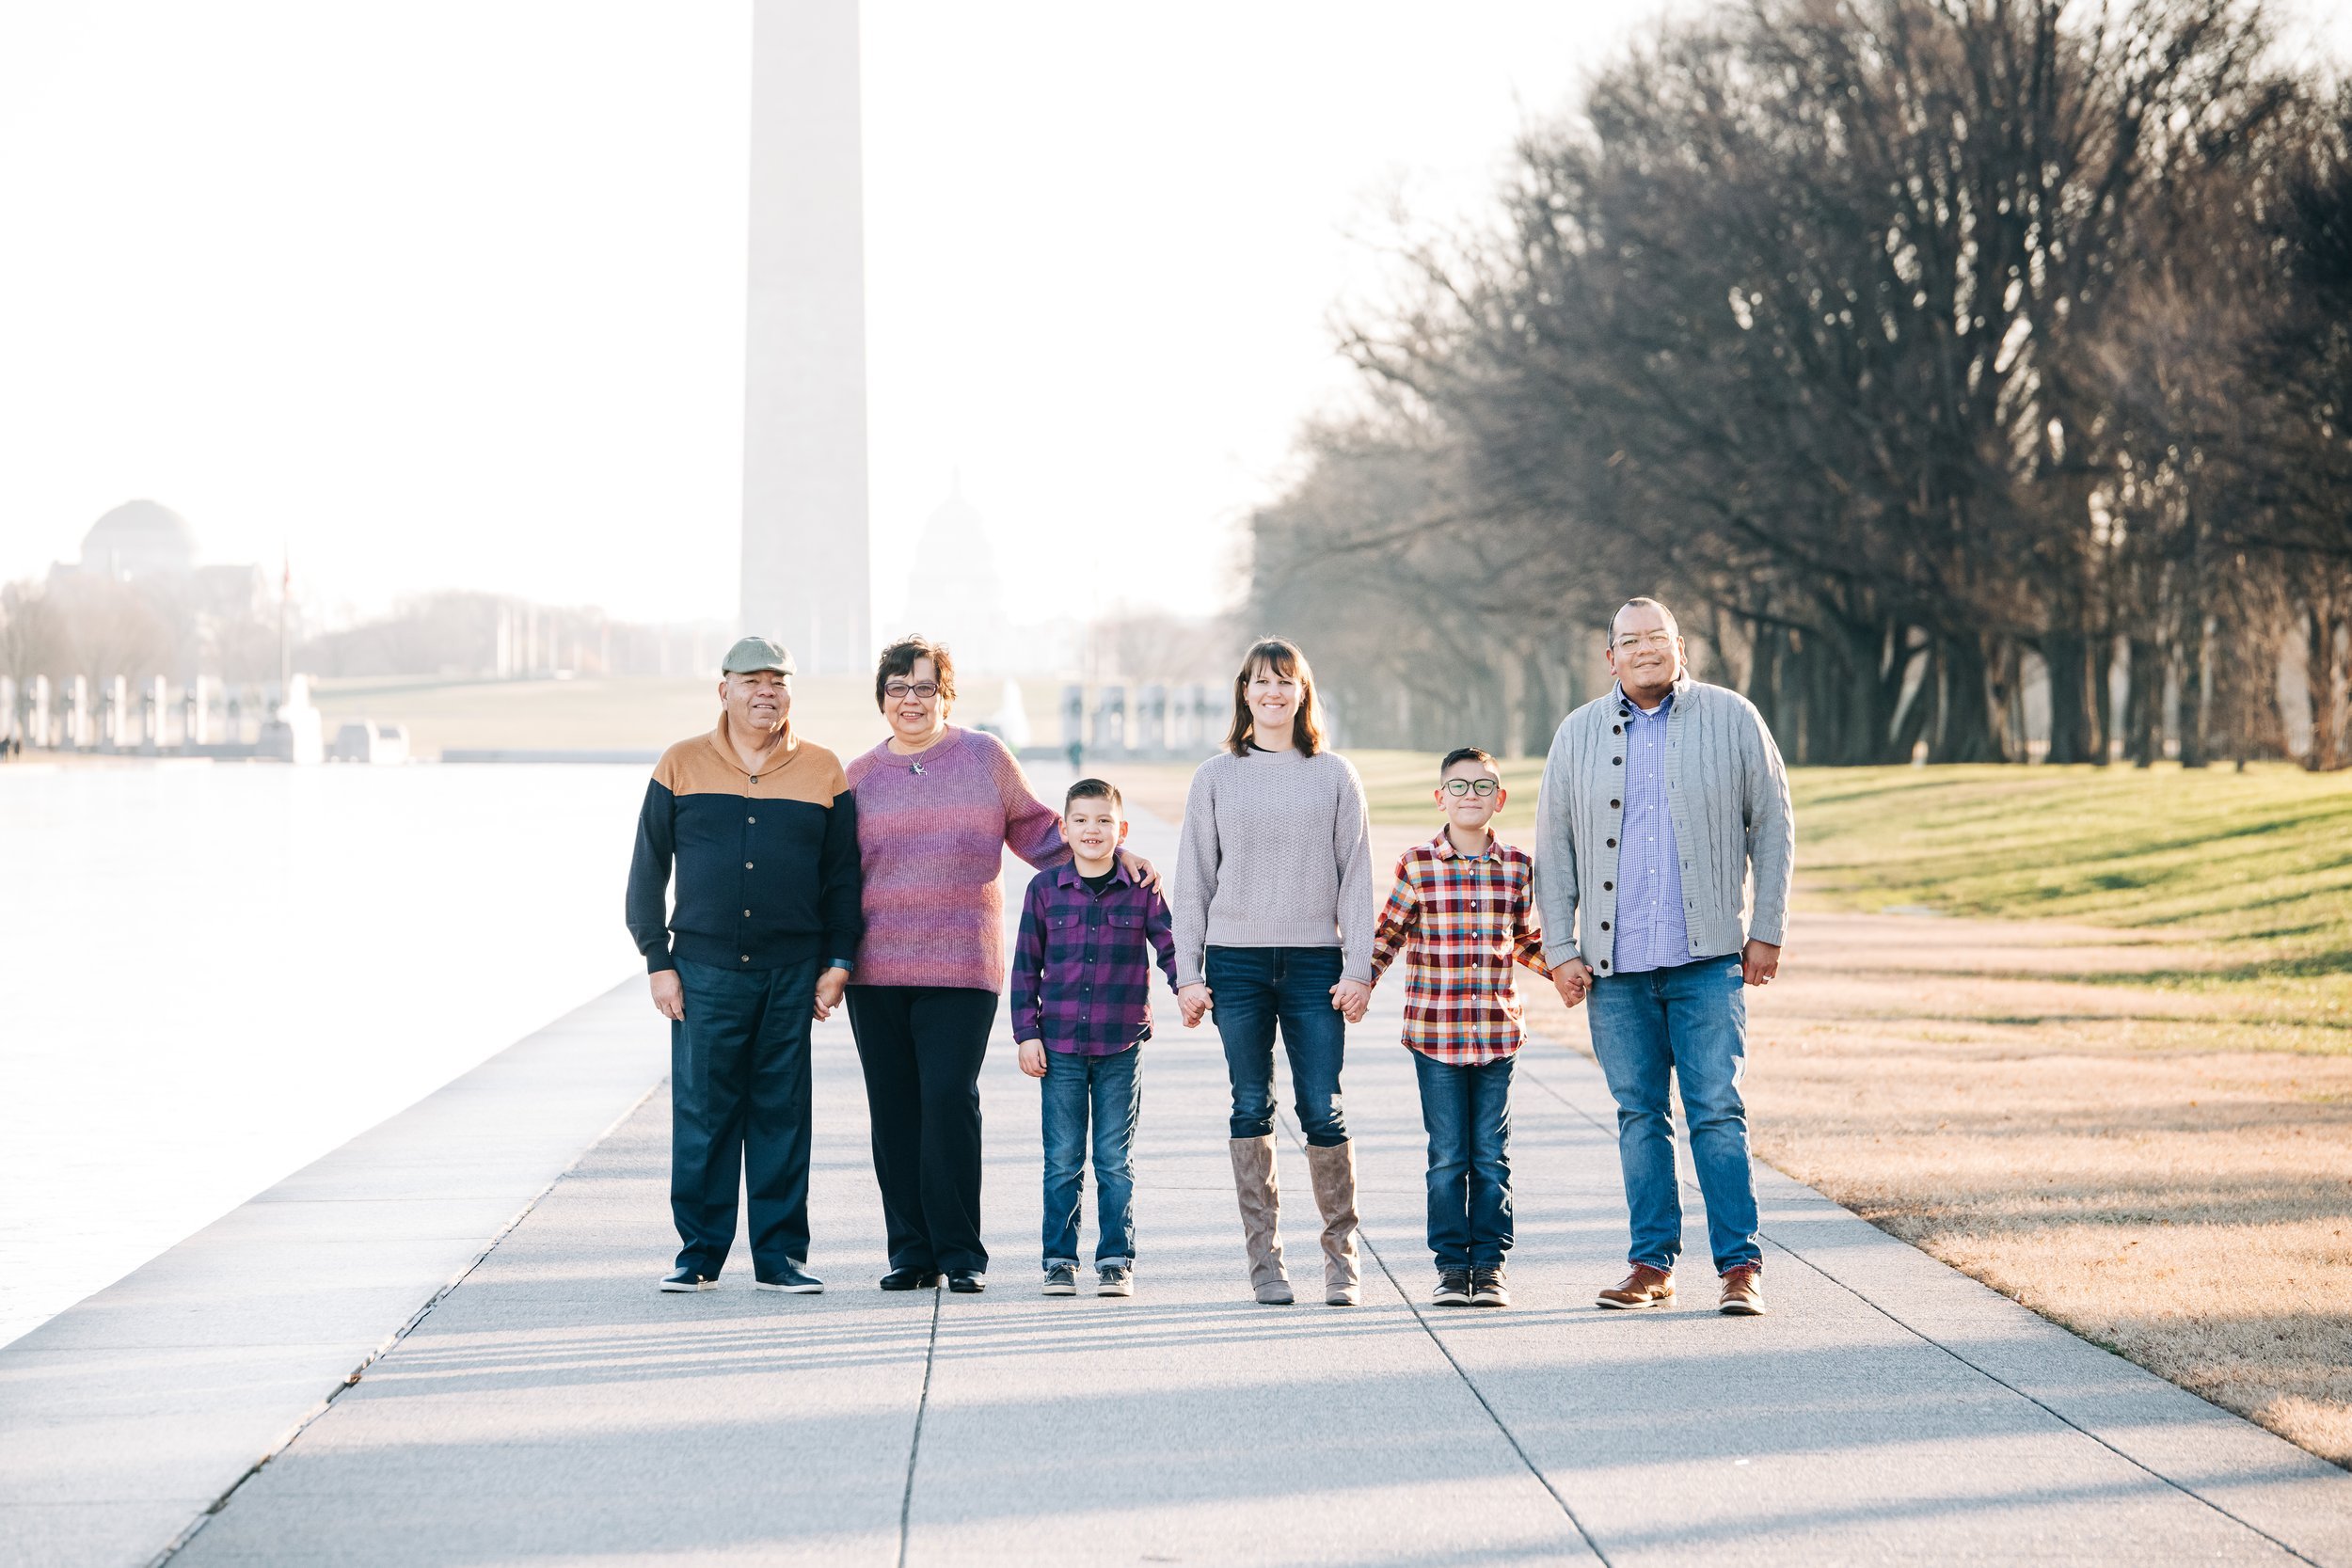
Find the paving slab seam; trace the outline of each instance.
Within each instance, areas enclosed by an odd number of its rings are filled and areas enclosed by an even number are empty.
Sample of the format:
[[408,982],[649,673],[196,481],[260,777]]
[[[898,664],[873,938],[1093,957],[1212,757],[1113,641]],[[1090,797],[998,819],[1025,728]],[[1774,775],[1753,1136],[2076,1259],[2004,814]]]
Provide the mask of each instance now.
[[[1357,1238],[1421,1328],[1475,1400],[1525,1468],[1554,1501],[1592,1555],[1606,1568],[1614,1566],[1561,1491],[1532,1458],[1476,1382],[1440,1337],[1359,1224]],[[1281,1125],[1302,1155],[1307,1145],[1288,1116],[1279,1116]]]
[[[1999,1376],[1929,1333],[1923,1331],[1801,1252],[1760,1229],[1758,1237],[1851,1296],[1897,1327],[2041,1411],[2151,1478],[2190,1498],[2279,1548],[2296,1560],[2322,1568],[2326,1565],[2192,1487],[2157,1469],[2026,1390]],[[1548,1095],[1597,1130],[1613,1136],[1615,1132],[1534,1072],[1525,1075]],[[1679,1182],[1690,1194],[1703,1196],[1694,1182],[1684,1180]]]
[[239,1491],[330,1409],[341,1396],[361,1381],[366,1370],[412,1333],[442,1301],[457,1289],[563,1180],[614,1133],[669,1082],[666,1073],[650,1085],[604,1129],[596,1134],[570,1163],[527,1200],[469,1261],[389,1336],[367,1354],[358,1366],[270,1445],[263,1453],[148,1561],[147,1568],[163,1568],[199,1535],[207,1524],[221,1513]]
[[912,1507],[923,1425],[935,1362],[943,1288],[934,1284],[931,1319],[927,1345],[925,1370],[911,1435],[908,1466],[900,1511],[898,1568],[906,1568],[909,1552]]

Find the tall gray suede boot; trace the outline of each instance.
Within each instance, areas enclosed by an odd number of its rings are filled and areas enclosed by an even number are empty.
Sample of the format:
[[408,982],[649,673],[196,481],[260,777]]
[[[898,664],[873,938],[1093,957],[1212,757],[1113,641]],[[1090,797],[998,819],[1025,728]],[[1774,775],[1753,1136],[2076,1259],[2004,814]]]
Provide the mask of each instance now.
[[1351,1139],[1332,1147],[1308,1146],[1307,1151],[1317,1204],[1325,1222],[1322,1243],[1326,1264],[1327,1306],[1355,1306],[1360,1303],[1360,1278],[1357,1238],[1356,1171]]
[[1295,1297],[1286,1274],[1279,1233],[1279,1182],[1276,1170],[1274,1138],[1270,1135],[1253,1138],[1232,1138],[1229,1144],[1255,1300],[1263,1305],[1293,1305]]

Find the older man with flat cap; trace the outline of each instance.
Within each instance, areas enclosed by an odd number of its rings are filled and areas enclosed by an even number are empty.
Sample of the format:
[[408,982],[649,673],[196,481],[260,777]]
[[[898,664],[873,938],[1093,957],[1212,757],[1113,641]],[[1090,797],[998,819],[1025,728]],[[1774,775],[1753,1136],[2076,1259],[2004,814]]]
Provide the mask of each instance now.
[[807,1271],[811,1119],[810,1025],[838,1006],[864,930],[854,800],[834,752],[796,737],[790,724],[794,663],[787,650],[764,638],[747,635],[727,651],[718,689],[723,713],[713,731],[673,745],[657,764],[641,813],[627,895],[627,923],[648,965],[653,1004],[672,1024],[673,1164],[670,1199],[682,1247],[661,1291],[694,1291],[714,1287],[736,1237],[739,1183],[748,1192],[750,1245],[757,1289],[816,1294],[823,1285]]

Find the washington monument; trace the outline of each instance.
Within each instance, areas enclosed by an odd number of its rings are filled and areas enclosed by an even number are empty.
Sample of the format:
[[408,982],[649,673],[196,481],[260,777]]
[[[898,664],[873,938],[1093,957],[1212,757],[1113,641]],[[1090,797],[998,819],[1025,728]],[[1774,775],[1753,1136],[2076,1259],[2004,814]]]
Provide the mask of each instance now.
[[746,389],[740,606],[741,629],[783,641],[806,673],[863,673],[871,657],[863,270],[858,0],[756,0],[754,9]]

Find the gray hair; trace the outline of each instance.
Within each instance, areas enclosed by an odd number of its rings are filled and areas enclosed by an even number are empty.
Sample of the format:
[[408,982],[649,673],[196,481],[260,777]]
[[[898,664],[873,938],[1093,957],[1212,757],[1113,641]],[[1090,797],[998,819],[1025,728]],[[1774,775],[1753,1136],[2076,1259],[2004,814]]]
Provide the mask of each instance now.
[[1661,615],[1671,635],[1680,638],[1679,621],[1671,610],[1661,601],[1647,596],[1636,596],[1626,601],[1613,616],[1610,626],[1610,641],[1614,643],[1617,619],[1628,610],[1638,609],[1655,610]]

